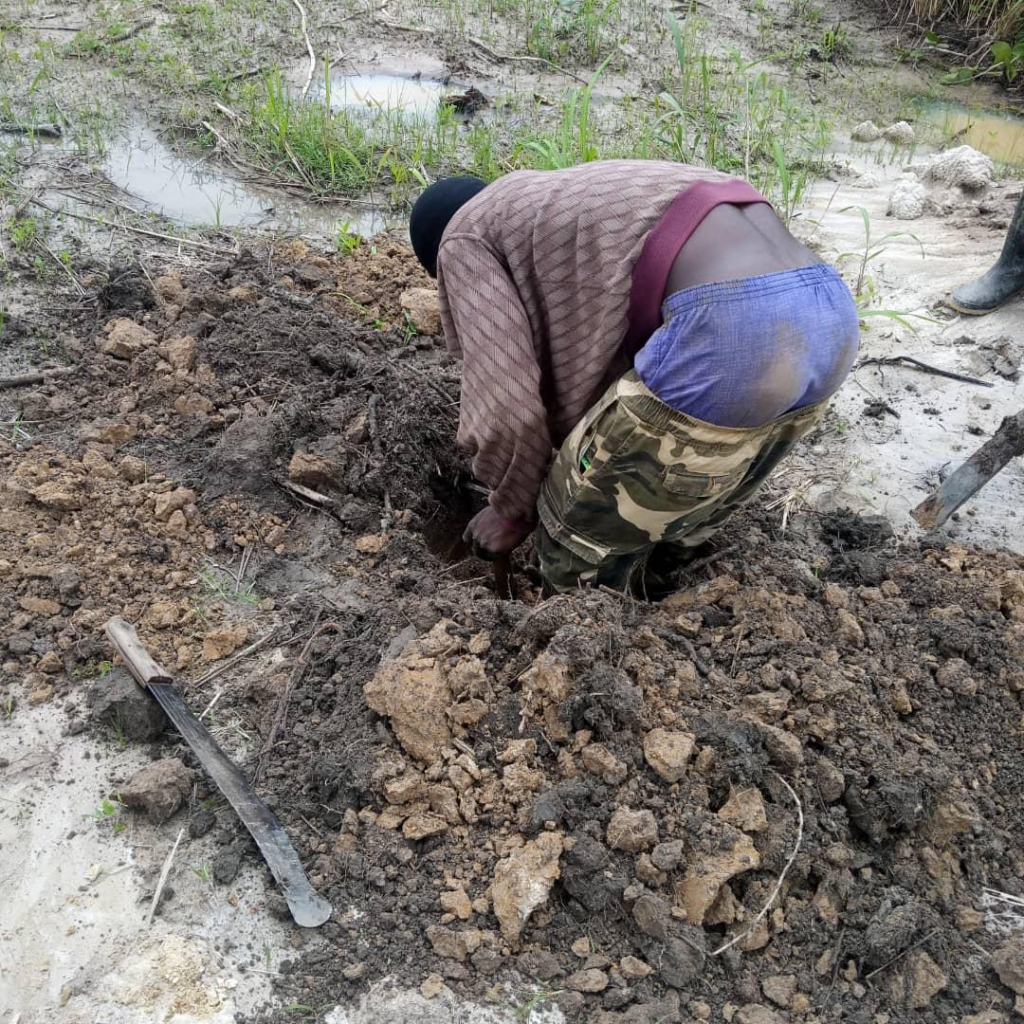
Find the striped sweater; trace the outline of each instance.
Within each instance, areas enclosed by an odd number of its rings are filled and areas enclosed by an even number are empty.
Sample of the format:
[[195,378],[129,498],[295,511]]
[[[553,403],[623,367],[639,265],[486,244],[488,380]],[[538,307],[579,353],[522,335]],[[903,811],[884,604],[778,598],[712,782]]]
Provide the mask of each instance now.
[[633,353],[624,350],[632,273],[646,238],[674,198],[696,181],[729,181],[726,175],[700,168],[655,161],[603,161],[555,172],[516,171],[492,183],[457,212],[444,232],[438,259],[440,310],[449,351],[463,360],[459,443],[471,451],[474,475],[491,489],[490,503],[505,519],[533,518],[535,503],[553,448],[560,445],[605,387],[630,367]]

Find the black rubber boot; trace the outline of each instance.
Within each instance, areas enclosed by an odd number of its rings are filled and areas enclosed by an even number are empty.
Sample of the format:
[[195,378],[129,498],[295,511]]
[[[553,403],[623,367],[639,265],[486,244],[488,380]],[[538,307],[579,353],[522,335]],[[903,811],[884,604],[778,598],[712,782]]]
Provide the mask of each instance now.
[[959,312],[970,315],[983,315],[997,309],[1024,289],[1024,193],[1019,200],[1006,236],[1001,254],[996,264],[982,276],[956,290],[947,301],[948,305]]

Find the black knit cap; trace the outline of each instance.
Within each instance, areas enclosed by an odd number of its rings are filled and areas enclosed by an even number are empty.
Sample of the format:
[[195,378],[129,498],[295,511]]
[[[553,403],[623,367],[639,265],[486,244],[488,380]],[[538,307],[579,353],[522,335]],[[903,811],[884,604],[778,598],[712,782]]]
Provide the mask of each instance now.
[[444,231],[456,211],[487,186],[485,181],[475,177],[466,176],[443,179],[431,185],[421,193],[411,212],[409,229],[412,246],[419,261],[432,277],[436,277],[438,253]]

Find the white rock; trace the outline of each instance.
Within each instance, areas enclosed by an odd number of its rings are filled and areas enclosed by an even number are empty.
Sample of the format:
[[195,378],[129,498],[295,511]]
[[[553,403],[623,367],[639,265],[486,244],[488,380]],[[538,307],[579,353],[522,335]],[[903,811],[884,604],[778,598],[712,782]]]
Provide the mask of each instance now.
[[991,183],[994,169],[993,161],[987,156],[969,146],[960,146],[937,155],[928,162],[921,171],[924,179],[950,186],[957,186],[967,191],[979,191],[985,188]]
[[920,218],[924,214],[927,201],[927,190],[920,182],[905,178],[897,183],[889,199],[887,213],[899,220],[911,220]]
[[881,129],[870,120],[867,120],[857,125],[851,132],[851,137],[853,141],[862,142],[872,142],[878,140],[882,135]]
[[915,133],[913,127],[905,121],[898,121],[884,130],[884,137],[889,141],[901,145],[913,145],[915,141]]

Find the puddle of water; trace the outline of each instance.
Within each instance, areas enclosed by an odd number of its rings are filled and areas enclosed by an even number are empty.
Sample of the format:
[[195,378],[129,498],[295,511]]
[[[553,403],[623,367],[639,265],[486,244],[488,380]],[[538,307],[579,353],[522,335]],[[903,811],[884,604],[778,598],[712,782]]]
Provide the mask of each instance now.
[[1016,165],[1024,165],[1024,119],[989,111],[975,111],[953,103],[933,103],[922,107],[920,117],[926,122],[942,129],[944,138],[956,145],[969,145],[988,155],[997,162]]
[[320,206],[261,191],[238,181],[202,159],[181,157],[172,151],[150,127],[133,123],[111,142],[102,163],[102,171],[115,184],[167,218],[184,225],[274,229],[333,237],[341,224],[347,221],[351,230],[369,238],[388,228],[383,212],[374,208],[347,206]]
[[[440,99],[449,89],[441,81],[422,78],[416,79],[385,73],[367,73],[354,75],[331,75],[329,106],[334,110],[400,111],[404,117],[432,117],[436,115]],[[326,86],[321,83],[312,89],[310,95],[322,102],[327,96]]]

